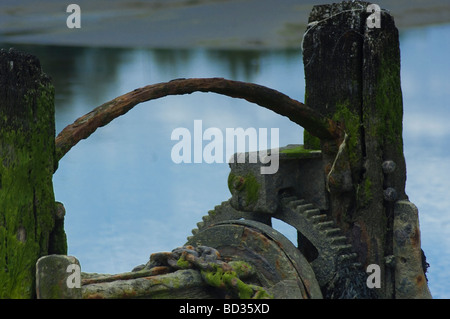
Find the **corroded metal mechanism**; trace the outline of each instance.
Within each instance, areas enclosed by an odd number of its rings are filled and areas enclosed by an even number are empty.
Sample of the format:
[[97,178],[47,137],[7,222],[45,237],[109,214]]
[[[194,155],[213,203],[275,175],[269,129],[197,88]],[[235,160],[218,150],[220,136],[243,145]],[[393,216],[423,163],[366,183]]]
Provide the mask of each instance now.
[[[365,280],[366,277],[361,266],[357,261],[357,256],[352,250],[352,246],[346,243],[346,238],[332,220],[329,219],[311,204],[293,196],[282,198],[283,210],[274,217],[283,221],[296,228],[298,232],[299,242],[298,252],[309,262],[312,269],[314,278],[318,283],[325,296],[332,298],[342,297],[342,294],[333,296],[334,282],[338,272],[346,272],[358,275],[351,280]],[[209,235],[210,239],[217,238],[216,226],[221,223],[243,222],[239,219],[251,220],[258,219],[257,214],[242,211],[238,211],[231,207],[230,201],[225,201],[203,217],[203,222],[198,223],[198,228],[192,231],[194,235],[188,238],[188,244],[198,244],[198,237],[202,238],[201,244],[213,246],[209,240],[203,238]],[[365,286],[365,281],[355,284],[361,287],[364,292],[352,290],[360,297],[370,295]],[[352,292],[346,290],[347,294]],[[268,225],[259,223],[268,227]],[[307,278],[311,280],[312,276]]]
[[199,231],[196,235],[190,238],[187,244],[199,247],[205,245],[216,248],[224,260],[239,260],[250,264],[255,270],[255,276],[252,283],[260,286],[267,287],[268,291],[276,298],[315,299],[321,299],[322,295],[319,285],[315,277],[314,272],[306,259],[287,238],[269,226],[259,222],[250,220],[226,220],[208,226]]
[[[207,230],[214,229],[218,223],[235,222],[242,219],[247,220],[259,221],[271,229],[271,219],[276,218],[294,227],[298,233],[298,251],[309,262],[319,285],[326,297],[342,297],[342,293],[337,296],[333,296],[330,288],[346,269],[351,269],[352,277],[346,279],[364,281],[351,285],[365,287],[366,275],[357,260],[357,256],[352,250],[352,246],[332,219],[327,216],[326,209],[327,204],[323,193],[324,185],[324,178],[320,176],[321,169],[315,169],[321,162],[320,152],[306,150],[300,145],[290,145],[281,149],[279,154],[280,168],[277,173],[269,175],[258,174],[258,170],[262,164],[254,163],[236,163],[230,164],[231,168],[229,183],[230,190],[233,195],[231,199],[217,206],[207,214],[192,232],[194,236],[188,237],[188,242],[194,244],[201,236],[203,245],[209,245],[217,233]],[[353,291],[358,297],[367,296],[367,291]],[[309,182],[306,189],[298,181],[306,178]],[[205,240],[205,234],[209,234],[212,240]],[[346,294],[353,294],[349,289]],[[303,195],[309,199],[300,198]]]
[[80,268],[80,264],[75,257],[60,255],[44,256],[38,260],[36,268],[37,277],[36,288],[38,298],[47,299],[106,299],[145,298],[203,299],[216,298],[267,299],[271,298],[282,299],[321,299],[323,295],[312,268],[308,261],[294,245],[280,233],[267,225],[256,221],[246,220],[228,220],[210,225],[200,231],[185,245],[168,252],[153,253],[147,263],[137,266],[130,272],[112,275],[92,273],[80,273],[78,287],[76,283],[76,275],[65,272],[68,266]]

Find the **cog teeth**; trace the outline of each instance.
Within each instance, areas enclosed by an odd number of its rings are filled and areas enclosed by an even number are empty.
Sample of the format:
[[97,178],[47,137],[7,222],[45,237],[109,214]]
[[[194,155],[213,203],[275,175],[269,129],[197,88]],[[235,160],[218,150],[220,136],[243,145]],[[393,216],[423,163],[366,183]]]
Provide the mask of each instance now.
[[304,205],[305,204],[305,200],[301,199],[299,199],[291,201],[288,205],[292,208],[293,208],[300,205]]
[[324,235],[327,237],[333,237],[340,234],[341,232],[342,231],[338,228],[330,228],[332,229],[327,229],[323,230]]
[[204,222],[198,222],[197,225],[198,229],[203,228],[205,224]]
[[310,209],[312,210],[307,210],[304,212],[304,216],[307,218],[311,218],[312,217],[320,214],[320,210],[318,209]]
[[302,205],[297,205],[295,208],[295,212],[300,213],[300,214],[305,212],[306,211],[313,209],[315,207],[311,204],[300,204]]
[[293,196],[288,196],[290,197],[285,197],[281,199],[281,203],[284,205],[289,207],[292,208],[292,202],[300,199],[297,198],[299,197]]
[[355,253],[347,253],[349,254],[345,254],[338,256],[338,263],[342,264],[343,263],[351,263],[353,266],[358,267],[362,265],[356,261],[357,259],[357,254]]
[[343,244],[341,245],[337,245],[334,247],[339,254],[341,255],[345,254],[349,254],[352,253],[352,245],[348,244]]
[[[358,260],[358,256],[342,231],[337,225],[334,220],[314,205],[303,199],[300,199],[296,196],[287,196],[280,199],[281,212],[278,216],[272,215],[271,218],[275,218],[280,217],[280,219],[292,225],[315,246],[318,251],[318,260],[322,260],[316,264],[312,263],[313,269],[316,270],[315,267],[322,267],[320,272],[324,280],[328,280],[328,276],[340,266],[347,267],[362,267]],[[189,242],[195,240],[195,236],[201,232],[204,228],[218,221],[229,219],[235,219],[244,218],[253,219],[254,214],[235,210],[231,205],[230,199],[214,207],[214,209],[209,211],[207,215],[203,216],[201,221],[197,223],[197,228],[192,230],[193,235],[188,237]],[[323,269],[324,263],[331,264]],[[308,231],[306,234],[301,230]],[[306,235],[310,234],[311,239]],[[333,257],[331,261],[330,256]]]
[[209,210],[208,212],[208,216],[212,216],[212,217],[216,215],[217,212],[214,210]]
[[315,227],[319,230],[323,230],[328,228],[332,228],[330,227],[334,226],[334,222],[332,221],[322,221],[324,222],[320,222],[315,225]]
[[346,244],[347,240],[348,239],[344,236],[338,236],[330,238],[330,240],[331,244],[336,245],[342,244]]
[[315,215],[310,218],[310,220],[314,223],[318,223],[323,222],[327,220],[327,215],[325,214],[321,214],[319,215]]
[[[230,210],[229,201],[225,201],[220,204],[215,206],[214,209],[208,211],[207,215],[203,216],[202,217],[202,221],[198,222],[197,224],[197,228],[193,229],[191,231],[194,236],[199,233],[201,229],[202,229],[210,225],[217,220],[223,220],[225,215],[226,219],[233,219],[233,214],[231,213],[230,215]],[[190,236],[189,241],[193,236]]]

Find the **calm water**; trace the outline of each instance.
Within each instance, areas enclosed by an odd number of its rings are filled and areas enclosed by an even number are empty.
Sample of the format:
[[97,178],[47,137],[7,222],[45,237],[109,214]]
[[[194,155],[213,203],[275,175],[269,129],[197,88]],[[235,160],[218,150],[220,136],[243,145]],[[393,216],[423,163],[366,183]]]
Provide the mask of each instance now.
[[[122,117],[100,129],[88,139],[81,142],[62,159],[54,178],[56,199],[64,203],[67,211],[65,228],[68,236],[69,254],[78,257],[85,272],[116,273],[130,271],[134,266],[146,262],[151,253],[170,250],[184,244],[191,231],[208,211],[230,197],[226,182],[229,170],[228,164],[174,164],[170,156],[172,147],[176,142],[170,139],[174,128],[183,127],[193,130],[194,119],[203,120],[203,128],[216,127],[225,132],[225,128],[279,128],[280,144],[302,143],[303,129],[284,118],[247,102],[213,94],[196,93],[188,96],[166,98],[141,104]],[[181,77],[220,77],[257,83],[276,89],[300,101],[304,100],[304,75],[300,50],[274,51],[250,51],[106,49],[37,46],[29,47],[14,45],[38,56],[46,73],[52,76],[56,89],[56,120],[57,132],[98,105],[136,88]],[[450,100],[449,64],[447,60],[450,53],[450,25],[410,30],[401,34],[402,78],[404,105],[404,141],[408,172],[407,191],[411,201],[419,207],[423,248],[431,265],[428,275],[430,289],[435,298],[450,298],[450,276],[447,271],[450,267],[450,161],[449,142],[450,134],[448,101]],[[276,228],[293,238],[292,230],[277,224]]]

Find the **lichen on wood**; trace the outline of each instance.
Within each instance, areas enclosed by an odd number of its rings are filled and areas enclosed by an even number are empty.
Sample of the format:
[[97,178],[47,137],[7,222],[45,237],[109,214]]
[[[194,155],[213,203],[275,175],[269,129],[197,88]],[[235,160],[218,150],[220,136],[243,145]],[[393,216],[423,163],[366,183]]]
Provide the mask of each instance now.
[[[35,294],[35,265],[38,258],[52,252],[50,234],[54,228],[56,210],[52,180],[53,173],[57,164],[55,153],[54,89],[49,78],[42,72],[39,61],[36,57],[13,50],[0,50],[0,298],[32,298]],[[53,246],[60,253],[64,253],[64,243]]]

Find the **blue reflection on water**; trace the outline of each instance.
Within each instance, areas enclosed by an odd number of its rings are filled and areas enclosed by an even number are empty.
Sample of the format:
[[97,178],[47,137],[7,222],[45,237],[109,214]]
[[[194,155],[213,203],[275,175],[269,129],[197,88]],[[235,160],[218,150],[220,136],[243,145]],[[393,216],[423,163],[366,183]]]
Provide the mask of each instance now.
[[402,76],[402,85],[404,105],[404,147],[408,173],[407,190],[410,199],[419,209],[419,214],[421,229],[422,247],[431,266],[428,274],[429,286],[434,298],[450,298],[450,240],[450,141],[450,127],[448,123],[450,116],[450,82],[447,77],[450,72],[450,64],[448,60],[450,49],[450,25],[445,25],[408,31],[401,36]]
[[[196,93],[188,96],[170,97],[138,105],[124,116],[97,131],[88,139],[81,142],[62,159],[54,178],[56,199],[64,203],[67,211],[65,226],[69,243],[69,253],[80,259],[84,272],[118,273],[131,270],[134,266],[146,262],[150,253],[170,250],[185,243],[186,237],[208,211],[230,197],[226,182],[229,170],[228,164],[174,164],[170,157],[172,146],[176,143],[169,138],[176,127],[185,127],[192,130],[194,119],[202,119],[204,128],[217,127],[224,132],[227,127],[280,128],[280,145],[302,142],[303,129],[284,118],[269,111],[243,101],[212,94]],[[300,50],[274,51],[166,50],[67,48],[51,48],[31,47],[27,51],[35,52],[41,60],[45,71],[52,76],[56,89],[56,118],[57,132],[94,107],[136,88],[181,77],[220,77],[257,83],[276,89],[300,101],[304,100],[304,75]],[[450,99],[449,64],[447,60],[450,52],[450,25],[410,30],[401,34],[402,82],[404,105],[404,142],[408,173],[407,190],[410,200],[419,207],[423,249],[431,266],[428,275],[430,289],[434,298],[450,298],[450,276],[447,271],[450,265],[450,200],[449,196],[450,180],[449,125],[450,111],[447,104]]]

